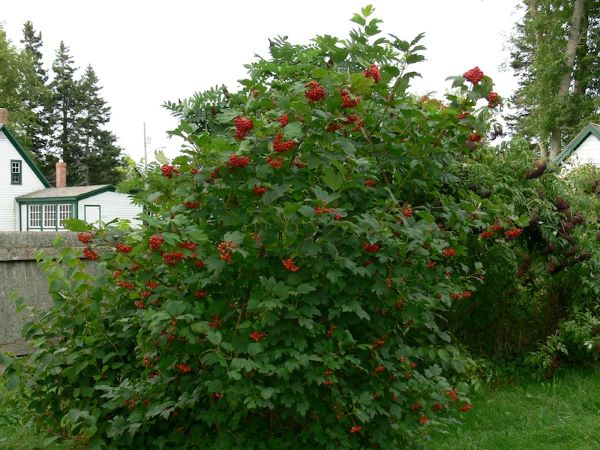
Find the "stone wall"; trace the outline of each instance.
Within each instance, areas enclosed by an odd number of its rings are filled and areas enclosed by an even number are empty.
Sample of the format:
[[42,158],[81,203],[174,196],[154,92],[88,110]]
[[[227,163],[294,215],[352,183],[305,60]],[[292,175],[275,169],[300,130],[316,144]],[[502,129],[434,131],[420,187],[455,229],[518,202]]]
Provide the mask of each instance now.
[[53,255],[55,251],[52,243],[57,236],[62,236],[68,245],[77,247],[81,245],[77,240],[76,233],[66,232],[0,232],[0,350],[20,354],[27,351],[21,338],[20,330],[25,323],[32,319],[16,312],[15,305],[10,296],[11,292],[15,292],[24,297],[30,305],[44,308],[51,304],[46,276],[36,261],[36,255],[40,249],[47,255]]

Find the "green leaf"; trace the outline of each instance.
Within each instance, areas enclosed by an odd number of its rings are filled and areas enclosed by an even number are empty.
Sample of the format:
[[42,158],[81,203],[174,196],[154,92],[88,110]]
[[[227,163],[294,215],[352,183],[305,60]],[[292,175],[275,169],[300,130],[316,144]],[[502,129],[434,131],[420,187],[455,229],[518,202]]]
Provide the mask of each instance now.
[[277,391],[273,388],[272,387],[268,387],[261,390],[261,397],[265,399],[266,400],[270,399]]
[[299,138],[303,136],[302,126],[302,122],[292,122],[288,123],[283,130],[283,135],[286,140],[290,140],[295,138]]
[[89,231],[92,227],[82,220],[78,219],[68,219],[64,221],[66,228],[67,228],[71,231],[78,232],[84,232]]
[[337,191],[342,185],[344,181],[343,177],[332,168],[328,167],[323,170],[324,175],[321,178],[327,187],[328,187],[334,191]]
[[313,192],[314,192],[318,200],[319,200],[325,205],[326,205],[335,200],[340,196],[337,194],[330,194],[318,186],[314,186],[313,188]]
[[222,341],[222,337],[221,333],[217,331],[209,330],[206,335],[207,339],[214,345],[218,346],[220,345]]

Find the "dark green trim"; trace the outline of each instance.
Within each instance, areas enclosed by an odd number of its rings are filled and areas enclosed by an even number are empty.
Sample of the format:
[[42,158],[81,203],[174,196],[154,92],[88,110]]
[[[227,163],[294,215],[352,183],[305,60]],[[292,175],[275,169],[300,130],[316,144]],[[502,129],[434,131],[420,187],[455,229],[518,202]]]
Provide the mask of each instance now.
[[[11,185],[22,185],[23,175],[23,162],[24,161],[20,160],[11,159],[10,162],[10,169]],[[19,181],[14,183],[13,178],[14,173],[12,170],[12,164],[16,162],[20,163],[19,164],[19,173],[18,171],[19,177]]]
[[59,197],[40,197],[34,198],[16,199],[18,203],[38,203],[75,202],[106,192],[111,191],[115,191],[115,187],[109,185],[77,196]]
[[[17,204],[18,208],[19,216],[19,231],[23,231],[22,226],[22,206],[21,204]],[[25,206],[25,209],[27,215],[27,206]]]
[[101,205],[93,205],[89,204],[91,205],[83,205],[84,207],[84,218],[83,220],[87,223],[88,223],[87,219],[86,208],[89,207],[98,207],[99,213],[99,217],[98,221],[101,222]]
[[554,161],[557,165],[561,165],[572,153],[576,151],[579,146],[585,141],[590,134],[593,135],[600,140],[600,126],[591,123],[584,127],[577,135],[563,150],[555,159]]
[[[26,222],[26,231],[34,230],[38,231],[51,230],[56,231],[65,230],[65,228],[59,228],[59,212],[58,205],[63,204],[70,204],[71,206],[72,218],[77,218],[77,203],[72,201],[41,201],[37,202],[31,202],[26,204],[25,216]],[[44,227],[44,205],[54,205],[55,215],[55,227]],[[40,227],[30,227],[30,223],[29,219],[30,213],[30,205],[41,205],[40,218]],[[22,232],[21,206],[19,203],[19,213],[20,229]]]
[[9,141],[32,170],[36,175],[42,184],[46,187],[51,187],[49,182],[38,167],[34,160],[30,157],[28,153],[19,143],[5,125],[0,124],[0,131],[3,132]]

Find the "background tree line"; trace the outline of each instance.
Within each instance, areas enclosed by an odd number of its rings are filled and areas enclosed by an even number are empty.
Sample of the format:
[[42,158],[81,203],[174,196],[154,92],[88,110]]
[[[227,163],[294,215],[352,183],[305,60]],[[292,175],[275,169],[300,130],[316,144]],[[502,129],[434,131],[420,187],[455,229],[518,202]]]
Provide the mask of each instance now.
[[9,41],[4,31],[0,26],[0,107],[8,108],[10,115],[10,127],[17,135],[22,145],[31,152],[49,180],[54,180],[54,169],[57,159],[62,158],[68,165],[67,185],[114,184],[121,180],[122,150],[116,143],[116,136],[106,128],[110,118],[110,108],[101,95],[99,80],[92,66],[88,64],[79,77],[79,70],[74,61],[67,46],[62,41],[55,53],[55,58],[49,71],[44,67],[42,49],[43,44],[41,32],[37,32],[29,21],[23,25],[22,47],[18,48]]
[[512,99],[517,113],[509,120],[515,132],[537,142],[542,157],[556,157],[565,144],[590,122],[598,122],[600,118],[600,102],[598,96],[600,89],[600,3],[596,0],[522,0],[522,7],[526,10],[523,18],[517,23],[511,39],[511,52],[510,65],[519,80],[519,86]]

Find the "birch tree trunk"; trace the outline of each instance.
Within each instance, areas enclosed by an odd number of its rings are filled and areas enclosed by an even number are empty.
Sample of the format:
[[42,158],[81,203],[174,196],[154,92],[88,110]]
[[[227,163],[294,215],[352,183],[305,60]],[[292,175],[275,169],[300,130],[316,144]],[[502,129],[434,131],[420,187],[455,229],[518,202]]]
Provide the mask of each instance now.
[[[567,97],[573,77],[573,71],[578,44],[581,36],[581,26],[585,8],[585,0],[575,0],[571,24],[571,28],[565,54],[565,65],[564,70],[559,87],[558,96],[558,101],[562,103]],[[561,147],[562,126],[559,124],[551,131],[550,142],[550,157],[555,159],[560,151]]]

